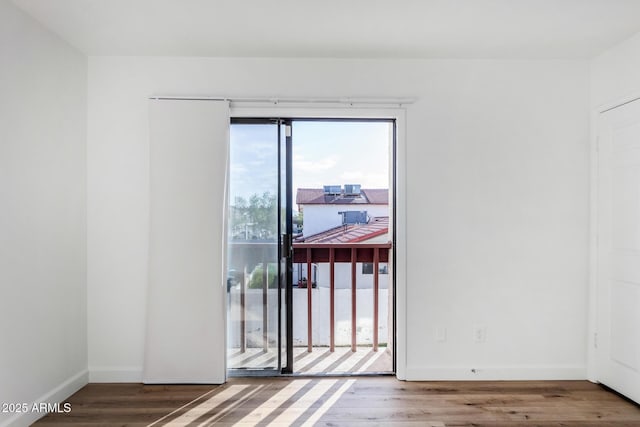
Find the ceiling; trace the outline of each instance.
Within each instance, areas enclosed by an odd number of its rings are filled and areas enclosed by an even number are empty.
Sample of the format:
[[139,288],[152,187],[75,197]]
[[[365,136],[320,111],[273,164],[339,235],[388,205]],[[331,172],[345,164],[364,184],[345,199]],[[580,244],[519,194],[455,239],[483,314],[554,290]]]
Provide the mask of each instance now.
[[640,31],[640,0],[284,0],[13,0],[15,4],[87,55],[144,55],[241,57],[433,58],[589,58]]

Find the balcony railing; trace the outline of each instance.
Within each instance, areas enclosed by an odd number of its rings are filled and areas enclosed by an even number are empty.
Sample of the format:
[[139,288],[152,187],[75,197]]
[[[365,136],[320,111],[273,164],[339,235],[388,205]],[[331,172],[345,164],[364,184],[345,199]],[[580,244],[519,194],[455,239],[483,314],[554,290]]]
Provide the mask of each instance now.
[[[306,342],[308,352],[313,352],[313,328],[314,287],[312,285],[312,271],[315,264],[328,263],[329,300],[328,309],[329,346],[332,353],[336,348],[336,263],[350,263],[350,281],[349,285],[351,300],[350,314],[351,332],[350,343],[351,351],[356,352],[358,347],[357,336],[357,308],[358,304],[357,263],[373,263],[372,273],[373,279],[372,290],[373,322],[371,343],[374,351],[378,351],[379,341],[380,263],[389,263],[391,243],[334,243],[330,244],[318,243],[293,243],[293,263],[305,265],[307,282],[306,291],[306,315],[307,331]],[[273,243],[247,242],[232,242],[230,245],[231,253],[230,257],[241,270],[238,275],[239,305],[239,322],[237,333],[240,341],[238,348],[243,354],[247,348],[247,308],[248,266],[262,265],[261,295],[262,303],[262,336],[260,340],[264,351],[268,351],[270,345],[268,332],[270,321],[268,313],[270,268],[274,268],[273,264],[277,258],[276,247]],[[342,288],[347,287],[342,282]],[[298,293],[306,290],[299,289]]]
[[[379,341],[378,333],[379,321],[379,263],[388,262],[391,243],[375,244],[332,244],[310,243],[294,243],[293,263],[307,264],[307,277],[312,278],[312,265],[318,263],[329,263],[329,311],[330,351],[335,351],[335,291],[336,287],[335,274],[335,263],[351,263],[351,349],[354,353],[357,349],[356,328],[357,321],[357,271],[356,267],[358,263],[373,263],[373,350],[377,352]],[[313,350],[312,286],[307,286],[307,345],[309,353]]]

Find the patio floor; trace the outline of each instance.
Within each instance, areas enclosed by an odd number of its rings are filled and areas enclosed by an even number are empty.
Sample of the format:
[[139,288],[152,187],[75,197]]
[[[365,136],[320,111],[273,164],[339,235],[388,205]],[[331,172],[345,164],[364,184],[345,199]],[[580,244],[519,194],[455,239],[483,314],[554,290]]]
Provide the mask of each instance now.
[[[310,354],[305,347],[294,347],[294,373],[308,375],[347,374],[354,373],[381,373],[392,372],[393,367],[391,353],[389,349],[382,347],[375,353],[371,347],[358,347],[356,352],[352,352],[350,347],[336,347],[334,352],[330,352],[329,347],[315,347]],[[247,348],[243,354],[237,349],[232,349],[230,353],[229,364],[230,369],[239,368],[249,369],[275,366],[277,362],[277,354],[275,350],[264,351],[260,348]]]

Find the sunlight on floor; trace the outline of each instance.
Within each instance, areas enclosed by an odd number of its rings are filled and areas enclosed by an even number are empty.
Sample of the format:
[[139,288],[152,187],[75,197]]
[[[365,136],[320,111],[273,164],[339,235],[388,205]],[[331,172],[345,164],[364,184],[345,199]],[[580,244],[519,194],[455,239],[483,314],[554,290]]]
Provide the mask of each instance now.
[[[284,386],[269,390],[269,386],[241,384],[224,385],[203,395],[160,419],[148,425],[148,427],[171,426],[169,427],[218,425],[227,426],[314,426],[352,387],[357,379],[322,378],[324,379],[293,379],[285,381]],[[432,423],[428,425],[434,427],[445,426],[440,423]]]
[[[316,347],[310,354],[305,347],[295,347],[294,352],[294,372],[301,374],[337,374],[375,372],[392,372],[392,359],[389,348],[380,348],[376,353],[369,347],[358,347],[357,352],[352,352],[350,347],[336,347],[334,352],[330,352],[327,347]],[[246,368],[253,368],[276,367],[277,355],[275,350],[265,351],[261,349],[248,349],[243,353],[234,350],[229,359],[229,365],[232,369],[241,367]]]
[[[147,426],[150,427],[206,426],[210,425],[223,426],[313,426],[321,422],[321,418],[334,406],[343,395],[351,390],[356,380],[345,378],[300,378],[292,379],[271,385],[242,384],[243,380],[238,378],[239,383],[223,385],[202,395]],[[294,352],[294,372],[303,375],[317,375],[374,372],[390,372],[392,368],[392,357],[389,349],[381,348],[375,353],[371,347],[358,347],[356,352],[352,352],[350,347],[337,347],[333,353],[326,347],[315,347],[312,352],[308,352],[306,347],[295,347]],[[242,353],[237,349],[230,349],[228,365],[259,368],[275,366],[278,353],[274,350],[265,351],[260,348],[251,348]]]
[[[148,427],[159,425],[166,426],[181,426],[189,424],[213,411],[218,407],[226,404],[226,402],[236,397],[241,393],[247,391],[248,385],[233,385],[215,394],[213,390],[178,409],[149,425]],[[214,421],[210,418],[198,423],[201,425]],[[258,386],[251,390],[252,394],[258,391],[263,386]],[[214,394],[201,403],[197,403],[210,394]],[[234,405],[227,405],[224,410],[228,411]],[[212,418],[218,418],[219,412]],[[178,417],[171,419],[175,414]],[[167,422],[168,419],[172,420]]]

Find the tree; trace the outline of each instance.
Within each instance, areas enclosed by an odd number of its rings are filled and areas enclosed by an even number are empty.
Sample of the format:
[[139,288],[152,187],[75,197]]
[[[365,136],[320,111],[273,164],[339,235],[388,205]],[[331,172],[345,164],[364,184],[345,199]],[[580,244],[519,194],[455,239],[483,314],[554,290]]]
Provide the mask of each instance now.
[[[263,286],[264,274],[263,264],[258,264],[254,269],[251,274],[248,286],[249,289],[262,289]],[[267,264],[268,274],[267,282],[269,288],[273,289],[278,287],[277,277],[278,265],[274,263]]]
[[293,216],[293,220],[294,234],[297,233],[301,233],[303,229],[303,225],[304,219],[303,211],[301,208],[299,211],[295,212]]
[[269,240],[277,238],[277,196],[265,191],[262,195],[254,194],[250,196],[248,201],[242,197],[236,197],[233,204],[230,207],[230,234],[234,239],[245,240]]

